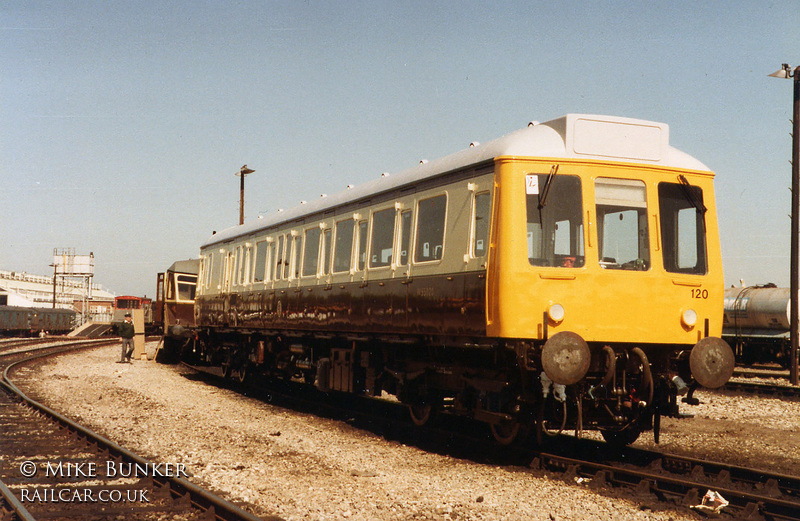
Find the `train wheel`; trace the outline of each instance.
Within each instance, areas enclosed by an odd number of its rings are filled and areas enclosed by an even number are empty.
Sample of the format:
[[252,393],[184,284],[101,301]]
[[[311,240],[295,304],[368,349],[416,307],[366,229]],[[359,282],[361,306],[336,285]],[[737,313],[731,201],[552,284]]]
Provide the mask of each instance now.
[[520,431],[520,423],[513,421],[506,421],[490,425],[491,431],[496,441],[503,445],[509,445],[517,439]]
[[227,379],[232,376],[232,358],[231,354],[229,350],[227,350],[223,360],[221,364],[222,374],[223,378]]
[[408,407],[411,419],[414,424],[418,426],[423,426],[429,421],[432,415],[433,409],[432,404],[409,404]]
[[237,374],[237,380],[240,384],[244,384],[249,374],[249,368],[247,363],[245,363],[238,369]]

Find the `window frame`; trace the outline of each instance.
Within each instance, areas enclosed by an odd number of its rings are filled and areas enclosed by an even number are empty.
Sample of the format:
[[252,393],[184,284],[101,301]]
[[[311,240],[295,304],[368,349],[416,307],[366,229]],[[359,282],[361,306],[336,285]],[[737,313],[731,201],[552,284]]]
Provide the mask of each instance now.
[[[298,271],[300,278],[314,278],[319,276],[320,270],[320,253],[322,234],[322,230],[318,224],[315,226],[309,227],[303,231],[302,249],[302,260],[300,268]],[[313,273],[306,273],[307,253],[315,253],[308,250],[308,237],[310,232],[317,234],[316,241],[316,248],[311,248],[316,250],[316,265]]]
[[[443,192],[416,200],[415,205],[415,220],[413,244],[413,253],[412,257],[414,265],[429,265],[442,262],[445,255],[447,243],[447,226],[449,210],[449,194],[447,190]],[[420,233],[420,223],[423,217],[420,208],[421,203],[442,197],[444,198],[444,213],[442,221],[441,245],[441,253],[438,258],[434,258],[429,260],[418,260],[417,256],[422,248],[419,247]]]
[[[527,245],[526,254],[529,265],[535,269],[581,269],[586,267],[587,257],[587,226],[584,213],[585,197],[585,182],[592,182],[578,173],[548,173],[539,171],[526,173],[525,178],[525,238]],[[556,253],[557,239],[557,224],[565,221],[569,222],[569,238],[570,250],[568,254]],[[566,194],[571,194],[579,200],[571,205],[558,204],[560,199],[566,199]],[[544,191],[549,175],[555,176],[550,179],[551,185],[546,195]],[[546,198],[546,204],[542,205],[542,198]],[[532,182],[532,177],[536,177],[536,183]],[[552,240],[547,239],[548,233]]]
[[[708,223],[706,217],[708,210],[705,204],[705,191],[701,186],[688,183],[684,186],[682,182],[660,181],[657,186],[658,208],[658,223],[660,239],[661,259],[665,272],[676,275],[687,275],[706,276],[710,271],[710,264],[708,244]],[[680,247],[680,215],[682,210],[690,210],[695,212],[695,235],[694,239],[696,259],[696,264],[694,268],[681,268],[679,264],[681,252]],[[675,211],[674,216],[673,229],[667,230],[664,217],[666,209],[662,189],[668,185],[673,191],[690,189],[695,197],[700,196],[694,201],[700,206],[699,210],[688,198],[685,202],[690,203]],[[674,255],[669,263],[667,254]],[[702,261],[702,271],[697,270],[698,266]],[[702,239],[702,245],[697,243]],[[668,238],[672,243],[667,244]]]
[[[413,208],[400,207],[399,214],[396,219],[396,225],[398,229],[396,236],[398,242],[396,246],[396,258],[398,259],[395,266],[405,268],[411,265],[412,255],[412,250],[414,231],[414,213]],[[408,222],[404,226],[404,216],[408,215]],[[403,249],[405,245],[405,261],[403,261]]]
[[[491,214],[492,194],[490,190],[481,190],[473,193],[472,200],[472,210],[470,224],[471,227],[469,237],[469,255],[471,259],[484,259],[488,255],[491,218]],[[478,205],[478,197],[487,196],[488,202],[486,220],[486,228],[485,243],[483,249],[483,253],[479,255],[476,252]]]
[[[340,220],[334,223],[334,235],[332,241],[333,252],[331,266],[331,274],[337,275],[338,274],[351,273],[354,268],[354,251],[356,244],[357,231],[358,221],[352,217]],[[346,270],[336,271],[336,262],[339,251],[338,247],[339,245],[340,224],[345,222],[350,222],[352,226],[349,248],[348,259],[348,266]]]
[[[633,177],[597,176],[594,180],[594,198],[598,263],[603,269],[626,271],[647,272],[653,270],[653,259],[652,232],[650,224],[650,205],[648,185],[643,179]],[[607,217],[619,215],[619,220],[626,212],[636,212],[636,238],[637,258],[625,261],[615,257],[612,262],[604,260],[612,257],[602,255],[609,252],[606,242],[609,238],[606,233],[618,227],[610,223]],[[598,193],[604,190],[606,194],[614,195],[615,191],[633,193],[632,188],[637,192],[641,191],[642,201],[621,197],[599,197]],[[631,233],[618,237],[611,237],[617,240],[624,239],[624,246],[630,246],[634,242],[630,241]],[[600,213],[599,207],[611,208],[612,210]],[[641,237],[642,228],[646,233],[646,237]],[[642,253],[646,253],[646,257],[641,257]]]
[[[264,239],[256,241],[255,246],[255,254],[253,258],[252,280],[253,284],[260,284],[268,282],[267,272],[267,268],[269,265],[269,242],[265,237]],[[263,244],[263,261],[261,264],[261,269],[260,273],[262,278],[257,281],[257,276],[259,273],[259,250]]]
[[321,276],[327,276],[331,274],[333,246],[333,231],[330,226],[325,225],[322,229],[320,244],[320,272]]
[[[368,251],[369,233],[370,224],[368,219],[359,219],[356,223],[357,236],[355,250],[356,254],[355,263],[355,271],[362,273],[366,271],[368,263],[367,261],[369,253]],[[364,257],[362,262],[361,256],[363,252]]]
[[[367,270],[380,270],[392,267],[395,260],[395,235],[397,219],[397,211],[394,205],[386,208],[376,209],[371,212],[370,220],[367,259]],[[373,265],[373,258],[377,253],[373,251],[376,246],[375,242],[376,238],[376,217],[380,214],[382,219],[384,215],[391,215],[391,226],[387,227],[390,231],[391,236],[388,241],[389,248],[382,248],[376,255],[382,255],[387,249],[391,251],[388,262],[379,261],[380,264]],[[382,230],[379,232],[383,233],[387,230]],[[386,223],[380,222],[381,226]]]

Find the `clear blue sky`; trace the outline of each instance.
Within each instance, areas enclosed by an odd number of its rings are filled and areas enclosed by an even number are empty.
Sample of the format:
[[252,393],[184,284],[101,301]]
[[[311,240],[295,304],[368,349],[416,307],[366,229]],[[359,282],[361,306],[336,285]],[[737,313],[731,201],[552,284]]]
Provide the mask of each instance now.
[[238,168],[244,163],[257,171],[247,178],[246,220],[330,192],[463,149],[472,141],[488,141],[536,120],[544,121],[571,112],[607,114],[668,122],[672,143],[715,170],[726,282],[788,284],[792,81],[766,77],[784,62],[800,66],[800,4],[796,1],[689,2],[257,1],[191,1],[179,2],[73,1],[31,2],[10,0],[0,4],[0,269],[49,275],[53,248],[74,248],[78,254],[95,253],[96,281],[118,294],[154,295],[156,274],[177,259],[195,257],[210,233],[238,223]]

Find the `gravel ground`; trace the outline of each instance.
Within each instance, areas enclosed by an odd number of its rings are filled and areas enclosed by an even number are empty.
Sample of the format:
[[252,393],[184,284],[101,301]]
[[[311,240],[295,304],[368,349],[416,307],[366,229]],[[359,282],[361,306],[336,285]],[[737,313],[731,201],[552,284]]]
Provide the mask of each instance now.
[[[497,467],[430,453],[358,430],[345,423],[277,407],[185,377],[178,368],[145,361],[116,365],[119,347],[113,346],[73,355],[67,355],[35,371],[26,369],[27,387],[49,405],[129,449],[157,461],[185,464],[193,481],[262,516],[272,515],[287,520],[666,520],[680,521],[701,519],[699,515],[687,509],[670,509],[625,491],[607,490],[599,492],[523,467]],[[678,453],[790,472],[800,461],[800,402],[720,393],[697,392],[702,404],[683,408],[695,418],[662,420],[661,448]],[[652,447],[652,436],[646,433],[636,445]]]

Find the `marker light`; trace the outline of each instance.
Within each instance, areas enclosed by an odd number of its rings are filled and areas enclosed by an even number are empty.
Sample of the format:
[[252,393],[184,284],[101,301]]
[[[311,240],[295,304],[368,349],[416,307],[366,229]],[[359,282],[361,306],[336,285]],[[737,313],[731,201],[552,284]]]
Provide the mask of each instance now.
[[565,313],[564,307],[560,304],[552,304],[548,310],[548,316],[552,321],[556,323],[560,323],[564,319]]
[[681,320],[684,325],[689,328],[694,327],[697,321],[697,314],[693,309],[688,309],[683,312],[681,316]]

